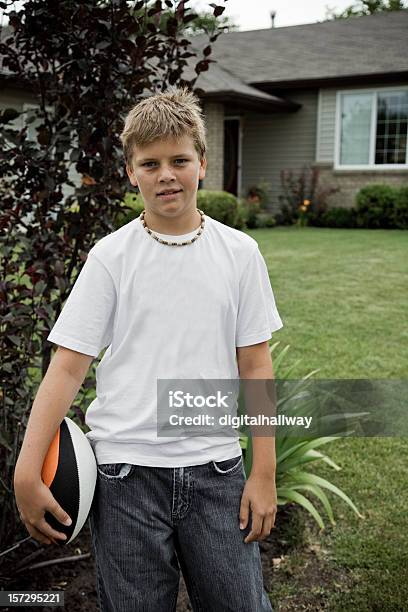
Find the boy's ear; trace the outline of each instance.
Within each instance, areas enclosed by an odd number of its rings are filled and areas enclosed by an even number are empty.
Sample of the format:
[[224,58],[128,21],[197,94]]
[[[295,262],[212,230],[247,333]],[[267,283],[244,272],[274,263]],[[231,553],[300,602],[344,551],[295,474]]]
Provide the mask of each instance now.
[[199,179],[201,180],[205,178],[206,169],[207,167],[207,159],[205,158],[203,158],[200,162]]
[[129,179],[132,185],[132,186],[137,187],[137,181],[135,177],[132,169],[126,164],[126,171]]

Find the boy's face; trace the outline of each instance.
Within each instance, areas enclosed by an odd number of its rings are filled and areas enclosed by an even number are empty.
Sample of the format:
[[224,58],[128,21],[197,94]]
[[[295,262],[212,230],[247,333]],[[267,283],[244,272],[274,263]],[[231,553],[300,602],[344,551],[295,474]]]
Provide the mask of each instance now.
[[[196,197],[199,179],[204,179],[207,163],[205,159],[200,161],[192,139],[189,135],[185,135],[178,139],[173,138],[161,139],[142,147],[138,146],[134,149],[132,168],[125,166],[132,186],[138,186],[144,201],[146,210],[157,215],[171,218],[178,217],[196,208]],[[161,194],[165,191],[177,191],[179,192],[165,197]]]

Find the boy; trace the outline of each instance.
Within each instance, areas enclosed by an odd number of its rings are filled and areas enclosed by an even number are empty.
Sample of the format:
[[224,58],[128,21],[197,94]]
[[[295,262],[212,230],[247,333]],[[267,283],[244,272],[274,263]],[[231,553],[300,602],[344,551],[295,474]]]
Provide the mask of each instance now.
[[253,438],[253,468],[246,482],[238,437],[158,437],[156,379],[273,378],[268,342],[272,331],[282,328],[265,263],[254,239],[203,214],[196,206],[198,181],[204,178],[207,164],[204,124],[197,98],[187,89],[172,88],[138,103],[127,115],[121,137],[129,180],[140,189],[146,208],[138,218],[95,243],[48,339],[59,346],[35,399],[15,475],[17,506],[30,533],[41,541],[61,536],[44,521],[44,509],[50,510],[62,522],[67,516],[40,481],[41,462],[57,427],[71,405],[91,363],[104,347],[108,347],[97,369],[97,396],[86,411],[87,434],[98,461],[98,480],[89,519],[96,559],[99,603],[103,612],[175,611],[181,566],[194,611],[251,612],[273,610],[263,587],[258,540],[264,539],[273,528],[276,510],[274,438]]

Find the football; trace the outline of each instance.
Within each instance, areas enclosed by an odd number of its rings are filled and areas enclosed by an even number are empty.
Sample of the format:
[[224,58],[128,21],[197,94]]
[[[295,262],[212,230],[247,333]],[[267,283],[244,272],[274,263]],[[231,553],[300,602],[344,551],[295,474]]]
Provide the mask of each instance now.
[[50,445],[44,461],[41,475],[43,481],[49,488],[56,500],[72,519],[72,523],[69,527],[62,524],[50,513],[46,510],[44,518],[53,528],[66,534],[67,538],[65,541],[56,538],[56,542],[60,544],[68,544],[78,535],[88,517],[93,499],[97,477],[97,466],[95,456],[92,448],[84,433],[77,424],[68,417],[65,417],[58,429]]

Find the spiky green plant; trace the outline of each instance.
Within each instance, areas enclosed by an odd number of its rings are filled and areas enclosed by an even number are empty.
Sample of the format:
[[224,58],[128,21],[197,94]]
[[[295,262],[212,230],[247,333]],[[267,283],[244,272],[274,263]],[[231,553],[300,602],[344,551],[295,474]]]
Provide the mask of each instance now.
[[[334,526],[335,522],[332,508],[324,489],[328,490],[335,494],[348,504],[359,518],[364,518],[350,498],[340,489],[328,480],[304,469],[306,465],[315,462],[322,461],[337,471],[342,468],[325,454],[316,449],[352,432],[339,431],[339,435],[301,439],[288,435],[279,435],[275,437],[276,455],[276,481],[278,506],[293,502],[300,505],[306,509],[316,521],[321,529],[325,528],[323,519],[313,503],[301,491],[314,495],[321,503],[330,521]],[[296,414],[304,416],[313,412],[313,408],[310,404],[310,400],[304,392],[306,386],[305,382],[320,370],[314,370],[298,381],[289,385],[290,391],[278,398],[277,407],[281,407],[286,403],[295,401],[296,407]],[[281,342],[276,342],[270,346],[270,351],[273,358],[273,363],[275,378],[279,380],[290,380],[290,374],[299,362],[288,369],[284,370],[283,364],[290,345],[283,348],[279,354],[275,356],[274,352]],[[240,443],[243,450],[245,471],[248,477],[252,466],[252,438],[241,431],[240,436]],[[342,421],[347,420],[349,425],[367,413],[339,415]],[[332,422],[336,420],[336,415],[330,415],[320,420],[328,419]],[[303,393],[298,393],[301,388]]]

